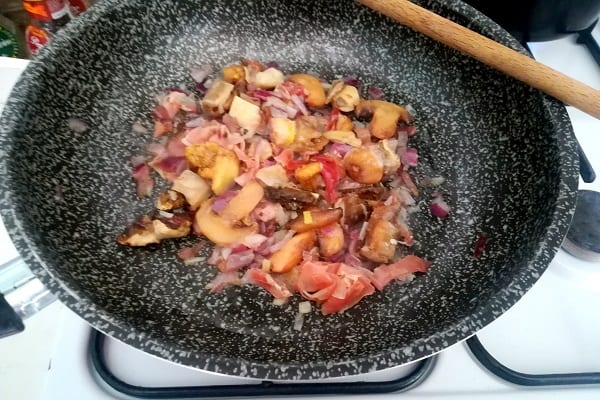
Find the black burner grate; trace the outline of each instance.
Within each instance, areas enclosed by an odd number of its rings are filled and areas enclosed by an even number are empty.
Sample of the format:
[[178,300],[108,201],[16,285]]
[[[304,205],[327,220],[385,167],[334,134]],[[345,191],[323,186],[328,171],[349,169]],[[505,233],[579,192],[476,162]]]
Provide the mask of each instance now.
[[476,335],[467,340],[467,344],[474,357],[487,369],[492,373],[505,381],[522,386],[556,386],[600,384],[600,372],[563,373],[555,374],[529,374],[516,371],[507,367],[494,358],[485,348]]
[[117,392],[140,399],[173,399],[196,398],[248,397],[271,396],[304,395],[345,395],[395,393],[407,391],[419,385],[429,376],[435,364],[436,355],[418,362],[416,369],[407,376],[395,380],[371,382],[343,382],[321,383],[278,383],[271,381],[263,381],[257,384],[171,387],[142,387],[129,384],[116,377],[110,370],[106,363],[104,352],[105,335],[93,329],[90,337],[89,350],[92,367],[101,379]]

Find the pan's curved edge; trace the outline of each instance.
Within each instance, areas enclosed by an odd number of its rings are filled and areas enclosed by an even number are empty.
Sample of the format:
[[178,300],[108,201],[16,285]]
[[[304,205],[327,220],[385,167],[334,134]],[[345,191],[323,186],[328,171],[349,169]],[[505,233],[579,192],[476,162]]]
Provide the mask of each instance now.
[[[466,339],[491,322],[511,307],[534,285],[553,258],[560,246],[573,216],[577,189],[578,164],[573,130],[566,110],[559,102],[540,93],[549,116],[555,125],[556,140],[560,148],[561,173],[557,199],[552,216],[552,224],[547,227],[548,233],[529,265],[514,276],[510,285],[497,294],[477,312],[468,316],[449,329],[427,338],[415,341],[412,345],[357,359],[297,364],[274,365],[199,353],[192,355],[193,360],[186,360],[188,366],[225,374],[270,379],[312,379],[359,374],[393,367],[427,357]],[[7,158],[7,134],[26,105],[18,96],[11,96],[0,121],[0,211],[7,229],[15,245],[27,264],[43,283],[65,304],[97,329],[117,339],[161,358],[176,362],[180,361],[179,350],[137,331],[131,326],[117,320],[85,298],[63,285],[49,273],[43,262],[36,256],[35,245],[28,240],[14,215],[14,205],[9,188]],[[46,62],[63,46],[69,46],[74,37],[89,24],[99,21],[106,11],[127,3],[116,0],[104,0],[67,26],[48,46],[44,47],[19,80],[13,92],[25,94],[34,93],[39,87],[36,83],[47,67]],[[472,28],[484,29],[497,40],[521,52],[526,52],[513,37],[486,17],[460,1],[429,0],[437,7],[448,10],[472,21]]]

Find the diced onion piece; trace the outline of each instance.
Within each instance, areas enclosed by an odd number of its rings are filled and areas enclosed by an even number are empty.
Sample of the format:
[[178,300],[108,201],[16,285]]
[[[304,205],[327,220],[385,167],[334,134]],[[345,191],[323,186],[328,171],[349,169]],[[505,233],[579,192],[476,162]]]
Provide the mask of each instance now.
[[284,76],[282,72],[276,68],[270,67],[263,71],[256,73],[251,83],[257,86],[262,89],[272,89],[284,81]]
[[431,211],[433,215],[439,218],[445,218],[448,216],[450,209],[449,205],[445,202],[441,196],[437,196],[439,197],[434,198],[430,206]]
[[354,147],[358,147],[362,146],[362,141],[355,136],[354,132],[349,131],[335,130],[326,131],[323,135],[326,138],[334,142],[339,143],[346,144]]
[[139,134],[145,134],[149,132],[147,128],[143,126],[140,122],[135,122],[132,126],[132,131]]
[[287,118],[274,117],[270,119],[270,131],[271,129],[270,137],[272,142],[276,145],[280,147],[286,147],[292,144],[294,141],[296,133],[296,126],[295,122]]
[[263,261],[262,259],[261,268],[262,270],[267,273],[270,273],[271,269],[271,264],[269,259],[264,259]]
[[212,66],[208,64],[204,64],[200,65],[196,64],[190,68],[190,73],[192,78],[196,83],[200,83],[204,82],[213,71]]
[[384,93],[383,92],[380,88],[374,86],[370,86],[372,87],[369,87],[367,93],[370,99],[374,99],[376,100],[380,99],[384,97]]
[[160,210],[158,212],[160,216],[161,216],[168,219],[173,218],[174,214],[166,211]]
[[363,223],[359,232],[358,238],[362,241],[365,238],[368,225],[368,223],[367,221],[363,222]]
[[206,261],[205,257],[192,257],[194,258],[190,258],[183,261],[184,265],[188,266],[191,265],[195,264],[199,264],[205,261]]
[[430,178],[429,183],[430,186],[433,187],[439,186],[445,183],[445,178],[441,176],[438,176]]
[[210,197],[211,191],[209,184],[200,176],[190,170],[185,170],[175,179],[171,188],[174,190],[183,194],[191,208],[194,209],[198,208],[202,202]]
[[286,304],[287,302],[287,298],[281,298],[277,299],[277,298],[273,300],[272,304],[275,306],[282,306]]
[[304,314],[310,313],[312,310],[312,306],[310,302],[308,301],[304,301],[299,303],[299,313]]
[[277,188],[286,186],[289,182],[289,179],[285,170],[280,164],[277,164],[259,169],[256,173],[256,178],[262,182],[267,186]]
[[89,129],[89,126],[83,121],[79,119],[75,118],[71,118],[67,121],[69,129],[77,133],[82,133]]
[[240,127],[247,130],[249,135],[254,134],[260,125],[261,119],[260,108],[256,105],[235,95],[229,111],[230,116],[236,119]]
[[293,329],[299,331],[302,329],[304,321],[304,314],[300,313],[297,313],[294,320]]

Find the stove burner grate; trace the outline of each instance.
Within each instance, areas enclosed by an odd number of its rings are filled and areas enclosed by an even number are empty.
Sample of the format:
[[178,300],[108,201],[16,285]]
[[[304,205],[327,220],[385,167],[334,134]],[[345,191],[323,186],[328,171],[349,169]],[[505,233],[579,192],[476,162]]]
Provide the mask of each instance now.
[[513,370],[502,364],[487,351],[477,336],[474,336],[466,341],[468,348],[481,365],[498,377],[506,381],[517,385],[530,387],[580,385],[596,385],[600,384],[600,372],[559,373],[549,374],[528,374]]
[[99,378],[119,393],[141,399],[209,398],[274,396],[295,395],[347,395],[368,394],[397,393],[407,391],[414,388],[423,382],[430,374],[435,364],[436,357],[435,355],[418,362],[416,369],[408,375],[394,380],[370,382],[365,381],[349,382],[315,383],[279,383],[272,381],[263,381],[254,385],[223,385],[201,386],[165,387],[142,387],[129,384],[121,380],[111,372],[105,360],[104,349],[105,335],[93,329],[88,348],[92,366]]

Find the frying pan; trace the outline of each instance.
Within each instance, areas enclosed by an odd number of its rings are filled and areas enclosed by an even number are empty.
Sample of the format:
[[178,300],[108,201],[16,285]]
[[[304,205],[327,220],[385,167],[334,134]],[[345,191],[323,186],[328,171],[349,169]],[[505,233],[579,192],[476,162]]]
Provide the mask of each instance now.
[[[60,300],[96,328],[141,350],[185,365],[228,374],[269,379],[307,379],[356,374],[391,367],[426,357],[466,338],[505,312],[534,284],[554,256],[572,219],[577,183],[577,155],[574,136],[564,107],[554,100],[351,1],[278,1],[106,0],[55,37],[26,70],[7,103],[0,129],[0,208],[9,233],[31,269]],[[151,200],[137,200],[128,161],[143,151],[150,138],[132,132],[133,123],[150,121],[154,96],[166,88],[182,85],[194,88],[187,69],[194,63],[209,63],[218,68],[244,57],[277,61],[286,72],[308,71],[331,80],[337,75],[356,75],[365,87],[373,84],[383,89],[388,100],[414,106],[418,132],[411,142],[421,156],[415,175],[418,181],[437,174],[447,178],[443,190],[452,209],[450,218],[438,220],[427,211],[428,188],[422,191],[422,209],[410,217],[416,243],[411,252],[433,261],[430,271],[407,284],[395,283],[342,314],[323,317],[318,311],[307,315],[302,331],[292,329],[299,299],[294,297],[286,306],[274,306],[268,293],[255,286],[231,287],[216,295],[203,289],[217,271],[207,265],[185,266],[175,256],[177,249],[192,243],[192,239],[173,240],[152,248],[132,249],[118,246],[114,239],[126,224],[152,207]],[[525,51],[506,32],[461,1],[421,0],[417,3],[520,51]],[[473,258],[473,249],[481,233],[487,235],[487,244],[480,258]],[[79,133],[67,127],[73,118],[86,122],[90,129]]]

